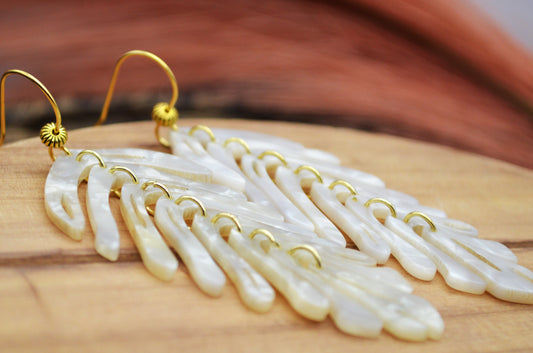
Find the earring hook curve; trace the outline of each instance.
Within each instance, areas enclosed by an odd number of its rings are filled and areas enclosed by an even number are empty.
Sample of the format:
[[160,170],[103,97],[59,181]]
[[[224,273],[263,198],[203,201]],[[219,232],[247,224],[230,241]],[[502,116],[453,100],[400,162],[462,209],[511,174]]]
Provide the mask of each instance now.
[[178,118],[178,113],[175,107],[175,105],[178,99],[178,85],[174,74],[168,65],[160,58],[154,54],[143,50],[132,50],[123,54],[116,62],[111,81],[109,86],[99,120],[94,124],[96,126],[103,124],[106,120],[108,114],[109,108],[114,91],[119,71],[124,61],[131,56],[140,56],[148,58],[157,63],[166,73],[170,81],[172,88],[172,96],[169,103],[161,102],[156,104],[152,111],[152,119],[156,122],[155,135],[159,142],[165,147],[169,147],[170,143],[165,138],[160,136],[159,129],[161,126],[170,127],[174,130],[177,130],[176,122]]
[[56,160],[52,148],[61,148],[67,155],[71,155],[69,151],[64,145],[68,139],[68,135],[65,128],[62,125],[61,114],[57,103],[49,91],[37,78],[25,71],[16,69],[12,69],[6,71],[2,76],[0,83],[0,145],[1,147],[5,139],[6,132],[5,119],[5,82],[8,76],[13,75],[11,74],[19,75],[29,80],[37,86],[44,93],[52,107],[56,118],[56,122],[47,123],[41,128],[40,135],[41,140],[45,145],[49,147],[49,153],[52,160]]

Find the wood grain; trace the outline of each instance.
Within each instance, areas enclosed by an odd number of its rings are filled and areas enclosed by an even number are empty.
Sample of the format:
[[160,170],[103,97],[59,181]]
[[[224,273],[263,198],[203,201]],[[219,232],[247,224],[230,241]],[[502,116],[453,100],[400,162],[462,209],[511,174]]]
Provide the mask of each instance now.
[[[214,1],[112,1],[98,0],[89,2],[21,0],[7,4],[0,14],[0,71],[15,68],[25,69],[39,77],[56,97],[65,111],[65,124],[91,125],[101,107],[115,60],[130,49],[147,49],[162,57],[175,72],[182,93],[178,108],[198,112],[216,112],[221,116],[300,121],[360,128],[430,141],[486,155],[533,168],[533,59],[475,9],[458,0],[399,0],[383,2],[360,0],[310,1],[273,0],[266,2],[240,0]],[[119,109],[128,112],[143,106],[148,116],[154,95],[169,91],[168,81],[160,69],[142,59],[132,59],[124,67],[117,86],[117,98],[124,97]],[[9,104],[42,98],[24,82],[10,78],[7,91]],[[49,111],[46,106],[29,119],[32,111],[22,104],[17,114],[8,114],[9,126],[19,124],[32,127]]]
[[[96,351],[127,352],[165,351],[216,352],[313,352],[357,350],[379,352],[486,352],[531,351],[533,344],[531,338],[533,306],[505,303],[486,294],[479,296],[463,294],[445,287],[441,276],[429,283],[415,280],[405,275],[415,288],[415,293],[431,301],[446,321],[445,334],[440,341],[415,344],[400,341],[385,333],[375,340],[352,337],[339,332],[329,320],[314,324],[296,315],[283,298],[278,297],[272,310],[265,314],[252,313],[241,304],[233,287],[228,285],[221,299],[211,299],[201,293],[191,281],[183,264],[171,283],[160,282],[145,271],[124,227],[121,223],[122,247],[118,263],[111,263],[99,257],[93,249],[93,238],[88,229],[81,243],[72,241],[49,222],[44,213],[42,192],[45,178],[51,162],[44,146],[35,138],[7,145],[0,149],[0,314],[0,352],[92,352]],[[320,148],[338,155],[345,165],[372,173],[382,178],[389,187],[412,194],[424,204],[444,209],[451,217],[469,222],[480,230],[481,237],[504,242],[514,250],[523,266],[533,269],[533,220],[530,216],[533,212],[533,173],[521,167],[439,146],[355,130],[300,124],[201,119],[181,121],[182,125],[203,124],[267,132],[301,142],[309,147]],[[136,147],[164,150],[156,144],[150,122],[111,125],[72,131],[68,147],[73,148]],[[392,259],[386,264],[405,274]]]

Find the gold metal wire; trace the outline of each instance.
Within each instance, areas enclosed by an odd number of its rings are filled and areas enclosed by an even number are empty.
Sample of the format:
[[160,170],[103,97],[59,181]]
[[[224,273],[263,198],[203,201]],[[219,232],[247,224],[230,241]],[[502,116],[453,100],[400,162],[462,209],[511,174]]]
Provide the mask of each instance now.
[[141,186],[142,189],[145,190],[149,187],[152,186],[152,187],[156,187],[163,191],[165,195],[168,199],[172,199],[170,192],[167,187],[163,184],[157,181],[153,180],[143,183]]
[[[151,181],[144,182],[140,187],[144,190],[150,186],[160,188],[158,189],[162,190],[166,197],[171,200],[172,198],[170,192],[167,187],[163,184],[154,180],[149,180]],[[154,209],[147,205],[145,207],[148,213],[153,217],[155,213]]]
[[231,220],[235,225],[238,231],[241,232],[242,232],[242,227],[236,216],[233,215],[233,214],[225,212],[220,212],[212,218],[211,222],[214,224],[216,224],[220,218],[227,218]]
[[[169,148],[170,146],[170,142],[165,138],[160,135],[160,128],[162,125],[156,123],[155,129],[154,130],[154,134],[156,138],[162,146]],[[172,130],[177,131],[178,129],[177,125],[175,124],[174,123],[171,127]]]
[[430,227],[431,232],[435,232],[437,229],[435,224],[430,217],[423,213],[419,211],[413,211],[406,215],[403,220],[407,224],[411,218],[415,217],[419,217],[423,219],[427,222]]
[[113,95],[119,70],[125,59],[126,59],[132,56],[140,56],[148,58],[157,63],[166,73],[170,81],[172,88],[172,96],[169,103],[162,102],[155,105],[152,111],[152,118],[156,123],[155,135],[158,140],[163,146],[168,147],[170,146],[169,141],[159,135],[159,130],[160,126],[170,127],[174,130],[178,130],[176,123],[179,115],[175,107],[178,97],[178,87],[176,79],[170,67],[160,58],[154,54],[143,50],[133,50],[125,53],[117,60],[101,114],[95,125],[100,125],[104,123],[107,117],[111,100]]
[[86,149],[87,150],[83,150],[77,154],[76,159],[77,162],[81,161],[82,157],[85,155],[91,155],[97,159],[100,166],[100,167],[105,168],[106,168],[106,165],[102,157],[96,152],[95,151]]
[[357,193],[354,187],[348,182],[344,180],[339,179],[334,181],[329,185],[329,189],[333,190],[337,185],[341,185],[345,187],[349,190],[352,195],[354,195],[353,199],[357,202],[357,198],[354,196],[358,194]]
[[13,69],[5,72],[0,81],[0,146],[2,145],[5,139],[6,132],[5,119],[5,84],[6,78],[12,74],[16,74],[28,79],[38,86],[40,90],[44,93],[51,105],[55,114],[56,122],[48,123],[43,126],[40,133],[41,142],[49,147],[49,153],[52,160],[55,160],[55,156],[53,152],[53,148],[58,148],[63,150],[68,155],[70,155],[70,151],[64,146],[68,138],[68,134],[61,124],[61,116],[58,105],[53,97],[46,87],[36,78],[32,75],[22,70]]
[[228,138],[223,144],[223,147],[227,147],[229,144],[233,143],[237,143],[241,145],[245,150],[247,154],[251,154],[251,151],[249,146],[242,138],[234,137],[230,137],[232,138]]
[[391,216],[395,218],[397,215],[397,213],[394,206],[393,206],[391,202],[383,198],[373,198],[371,199],[370,199],[365,202],[365,207],[369,207],[371,204],[376,203],[381,203],[388,207],[390,211],[391,215]]
[[290,255],[293,255],[296,251],[300,250],[304,250],[310,253],[314,258],[316,262],[317,266],[320,270],[323,266],[321,257],[317,250],[313,247],[309,245],[305,244],[302,245],[298,245],[293,247],[286,252]]
[[258,159],[262,159],[266,156],[273,156],[279,159],[285,167],[288,167],[288,164],[286,160],[283,155],[278,152],[270,150],[268,150],[263,152],[257,156]]
[[134,184],[138,184],[139,183],[138,178],[132,170],[126,167],[122,166],[114,166],[109,169],[109,171],[112,175],[113,174],[118,171],[121,171],[126,173],[131,177]]
[[[126,173],[131,177],[134,184],[138,184],[139,183],[138,178],[132,170],[126,167],[122,166],[114,166],[109,169],[109,173],[113,174],[118,171],[121,171]],[[119,189],[115,189],[111,190],[120,200],[121,197],[121,190]]]
[[191,128],[188,133],[190,136],[194,136],[194,133],[197,131],[203,131],[209,135],[211,141],[214,142],[216,141],[216,138],[214,134],[210,128],[204,125],[198,124],[200,125],[196,125]]
[[250,239],[254,239],[256,235],[261,234],[265,236],[269,239],[272,244],[278,248],[282,248],[280,244],[275,238],[271,232],[265,229],[261,228],[257,228],[250,233],[249,236]]
[[174,107],[178,98],[178,87],[176,79],[171,69],[164,61],[154,54],[143,50],[132,50],[125,53],[117,60],[109,87],[101,114],[99,119],[95,125],[100,125],[104,123],[107,117],[109,107],[113,94],[119,70],[125,59],[126,59],[132,56],[140,56],[148,58],[154,61],[164,70],[168,77],[172,86],[172,96],[168,104],[168,107]]
[[300,171],[305,170],[312,172],[316,177],[318,181],[318,182],[323,183],[323,179],[319,171],[315,168],[311,166],[307,165],[300,165],[294,172],[295,174],[299,174]]
[[179,205],[184,201],[191,201],[197,204],[201,211],[203,216],[205,217],[207,214],[206,208],[205,207],[201,201],[197,198],[193,196],[189,195],[182,195],[184,196],[180,196],[177,200],[176,198],[175,202],[178,206]]

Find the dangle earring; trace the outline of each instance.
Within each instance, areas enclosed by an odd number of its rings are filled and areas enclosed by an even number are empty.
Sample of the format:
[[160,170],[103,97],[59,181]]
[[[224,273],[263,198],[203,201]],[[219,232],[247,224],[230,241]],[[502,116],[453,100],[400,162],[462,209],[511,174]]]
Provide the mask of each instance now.
[[[399,338],[407,340],[439,339],[444,326],[439,314],[429,303],[411,294],[412,288],[397,272],[388,268],[377,268],[374,260],[356,250],[345,248],[326,239],[317,238],[313,232],[285,221],[284,214],[268,206],[250,201],[244,192],[248,178],[238,169],[234,173],[241,178],[240,184],[231,178],[216,179],[212,170],[196,163],[193,159],[152,151],[126,148],[114,149],[69,150],[63,144],[52,146],[64,150],[68,155],[55,157],[51,148],[50,153],[54,160],[45,184],[45,207],[47,215],[56,226],[76,241],[82,238],[86,222],[78,194],[79,183],[87,182],[86,204],[88,219],[94,234],[95,250],[110,261],[118,260],[120,249],[120,233],[109,202],[110,195],[120,197],[120,213],[147,270],[157,278],[167,281],[172,279],[178,267],[178,260],[170,250],[169,245],[177,252],[198,288],[212,297],[220,297],[228,276],[235,287],[244,305],[257,312],[266,312],[272,307],[276,293],[272,285],[287,298],[294,310],[310,320],[322,321],[329,315],[340,330],[353,335],[375,337],[383,328]],[[375,300],[401,307],[402,317],[420,321],[419,325],[397,330],[392,323],[399,317],[386,315],[373,304]],[[397,298],[413,298],[425,312],[432,313],[430,322],[422,317],[418,309],[400,302]],[[210,129],[200,126],[185,135],[200,153],[204,146],[190,135],[203,131],[209,135]],[[321,274],[316,275],[300,252],[308,250],[319,264]],[[255,172],[260,171],[256,164],[273,156],[280,158],[278,153],[268,151],[250,161]],[[372,292],[381,286],[403,293],[393,298],[387,298]],[[62,130],[59,110],[48,92],[56,113],[58,130]],[[276,248],[271,248],[261,240],[266,236]],[[227,168],[223,162],[217,162],[220,173]],[[214,158],[205,152],[203,164]],[[354,278],[360,278],[366,285],[357,284]],[[263,181],[266,174],[266,162],[263,167]],[[297,263],[289,254],[297,257]],[[257,228],[258,223],[266,228]]]
[[[212,129],[202,125],[179,130],[173,124],[168,141],[156,135],[161,142],[171,147],[174,154],[192,162],[199,162],[213,173],[213,182],[244,193],[248,202],[268,207],[270,217],[253,217],[248,213],[236,210],[238,216],[251,218],[255,226],[277,232],[289,233],[296,238],[310,240],[323,239],[339,246],[347,245],[343,233],[349,237],[361,251],[371,256],[380,264],[384,264],[392,254],[407,272],[420,280],[431,280],[438,270],[450,287],[463,291],[480,294],[486,289],[498,299],[522,303],[533,303],[533,272],[517,264],[516,256],[502,244],[477,238],[477,232],[474,227],[458,220],[449,219],[444,211],[421,205],[414,197],[387,188],[382,180],[370,174],[341,166],[337,157],[323,151],[308,149],[298,143],[265,134],[238,130]],[[398,223],[396,217],[410,219],[413,214],[422,215],[425,220],[435,219],[438,231],[421,231],[422,238],[406,225]],[[117,65],[107,97],[111,96],[121,59]],[[496,284],[495,279],[501,272],[506,279]],[[308,176],[312,174],[317,180],[299,176],[301,171]],[[101,116],[105,118],[108,101]],[[157,132],[160,123],[155,119]],[[435,234],[444,234],[441,238]]]
[[[170,143],[175,154],[191,161],[200,154],[208,153],[232,171],[241,171],[240,175],[245,177],[245,190],[249,200],[257,199],[277,211],[284,220],[281,225],[257,221],[256,226],[286,232],[305,238],[319,238],[330,241],[331,245],[346,246],[341,231],[353,240],[358,249],[374,258],[378,264],[384,264],[392,254],[407,272],[420,280],[432,280],[438,270],[451,288],[479,295],[486,290],[498,299],[525,304],[533,304],[533,272],[517,263],[517,257],[502,244],[494,241],[479,239],[477,231],[473,226],[447,217],[444,211],[421,205],[411,196],[386,188],[380,180],[368,174],[336,165],[335,160],[325,153],[296,146],[286,147],[291,143],[261,134],[201,127],[190,129],[188,134],[178,131],[170,131]],[[396,217],[408,221],[416,214],[431,226],[422,228],[420,221],[416,224],[419,235],[412,229],[398,223]],[[296,176],[303,171],[313,175],[314,181],[307,181]],[[254,143],[268,150],[261,151],[253,148]],[[226,140],[218,142],[215,137],[220,133]],[[252,142],[244,140],[246,136],[253,136]],[[278,151],[285,151],[291,157],[287,157]],[[308,196],[303,192],[303,188],[308,188]],[[203,163],[210,170],[212,164]],[[341,185],[345,191],[336,191]],[[199,130],[207,132],[201,137]],[[216,171],[221,172],[217,164]]]
[[[56,124],[47,127],[41,137],[54,161],[45,184],[45,210],[51,221],[74,240],[81,240],[86,222],[78,196],[79,183],[87,182],[87,215],[94,235],[95,251],[114,262],[120,255],[120,232],[109,201],[110,196],[120,197],[120,213],[147,270],[162,281],[172,280],[180,263],[169,247],[176,251],[199,289],[213,298],[221,296],[228,276],[244,305],[257,312],[266,312],[272,307],[277,290],[301,316],[319,322],[329,316],[341,331],[358,336],[375,337],[384,329],[396,337],[413,341],[437,339],[442,335],[444,324],[439,314],[429,302],[412,294],[413,288],[397,271],[383,266],[392,254],[407,272],[419,279],[431,280],[438,269],[450,286],[459,290],[480,294],[486,290],[499,299],[533,304],[532,272],[518,265],[512,252],[499,243],[479,239],[473,226],[447,218],[443,211],[421,205],[411,196],[386,188],[384,182],[373,175],[341,166],[338,158],[326,152],[307,148],[296,142],[260,133],[225,129],[212,129],[203,125],[177,129],[178,113],[174,106],[178,97],[178,88],[174,75],[166,63],[152,53],[136,50],[125,53],[116,64],[98,125],[105,121],[120,67],[126,58],[133,56],[147,57],[163,68],[171,82],[173,93],[169,103],[157,103],[152,112],[157,140],[173,152],[166,153],[134,148],[69,150],[65,147],[66,137],[57,105],[45,87],[29,74],[11,70],[2,76],[2,143],[5,132],[3,88],[6,75],[18,73],[34,81],[48,97],[56,114]],[[346,236],[353,241],[358,250],[347,248]],[[170,128],[168,137],[161,137],[160,127]],[[66,155],[55,157],[53,148],[62,149]]]

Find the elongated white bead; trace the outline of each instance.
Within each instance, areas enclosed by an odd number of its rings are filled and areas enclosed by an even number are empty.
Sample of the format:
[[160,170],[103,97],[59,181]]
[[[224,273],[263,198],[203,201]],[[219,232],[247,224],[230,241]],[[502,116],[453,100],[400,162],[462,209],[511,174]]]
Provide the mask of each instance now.
[[178,262],[162,238],[145,209],[145,201],[143,191],[139,185],[135,184],[127,184],[122,187],[120,208],[124,219],[134,242],[148,271],[161,280],[170,281],[174,275],[178,266]]
[[94,163],[90,163],[85,160],[77,162],[74,154],[69,156],[58,156],[56,160],[51,167],[45,183],[44,198],[46,212],[52,222],[61,230],[75,240],[81,240],[83,232],[85,228],[85,220],[78,197],[78,187],[80,183],[88,174]]
[[313,201],[333,222],[351,238],[359,249],[365,253],[375,258],[378,263],[382,264],[386,262],[390,255],[390,246],[380,237],[375,234],[364,224],[357,220],[354,214],[345,208],[335,196],[334,191],[322,184],[318,183],[313,183],[310,194]]
[[[306,318],[317,321],[323,320],[327,315],[329,311],[329,300],[307,281],[294,274],[292,269],[298,265],[293,262],[288,264],[277,261],[271,257],[258,245],[258,241],[251,241],[244,238],[240,233],[232,232],[228,242],[239,254],[271,283],[279,292],[283,294],[294,310]],[[271,248],[270,252],[279,250]]]
[[176,251],[186,266],[192,278],[201,290],[211,296],[217,297],[221,295],[226,282],[226,278],[224,274],[216,264],[205,248],[192,233],[185,222],[183,207],[179,207],[171,200],[164,198],[160,198],[157,202],[154,219],[156,224],[166,239]]
[[287,168],[281,166],[277,168],[275,177],[276,183],[279,188],[296,207],[313,223],[315,232],[319,237],[327,239],[339,244],[339,246],[346,247],[346,240],[342,234],[322,212],[310,201],[308,196],[304,193],[300,184],[300,180],[296,174]]
[[205,217],[195,217],[191,229],[211,255],[224,271],[234,284],[244,304],[253,310],[260,312],[266,312],[271,308],[275,296],[275,292],[265,279],[260,275],[227,244],[222,238],[211,222]]
[[401,238],[408,242],[431,259],[435,264],[439,272],[450,287],[460,291],[476,294],[482,294],[486,288],[486,284],[484,280],[474,273],[460,264],[449,256],[431,244],[425,241],[408,226],[402,221],[396,218],[388,217],[385,222],[385,226]]

